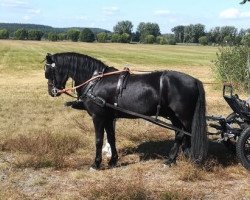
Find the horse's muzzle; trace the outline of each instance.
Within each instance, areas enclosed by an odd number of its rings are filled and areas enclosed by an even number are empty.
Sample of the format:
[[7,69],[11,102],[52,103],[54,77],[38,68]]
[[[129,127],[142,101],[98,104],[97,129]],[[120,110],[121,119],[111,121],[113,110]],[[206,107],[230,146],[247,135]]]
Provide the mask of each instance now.
[[61,95],[60,89],[57,88],[52,82],[48,81],[48,91],[49,95],[51,95],[53,97],[57,97]]

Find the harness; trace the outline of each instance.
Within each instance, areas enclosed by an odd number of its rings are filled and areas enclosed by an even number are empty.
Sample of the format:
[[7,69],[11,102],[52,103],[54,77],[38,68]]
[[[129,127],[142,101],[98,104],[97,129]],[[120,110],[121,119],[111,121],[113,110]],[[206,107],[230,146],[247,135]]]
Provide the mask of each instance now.
[[116,106],[118,106],[119,97],[120,98],[122,97],[122,93],[124,89],[126,89],[127,80],[128,80],[130,74],[129,70],[130,69],[126,68],[124,69],[128,69],[128,70],[122,72],[119,77],[116,89],[115,103],[113,104]]
[[[118,106],[119,100],[122,96],[122,94],[123,90],[127,88],[126,87],[129,77],[131,71],[127,68],[121,71],[116,71],[108,73],[104,73],[104,69],[100,74],[98,71],[94,73],[93,74],[92,78],[79,85],[69,89],[60,89],[56,88],[55,84],[55,75],[54,71],[55,65],[51,64],[47,64],[44,66],[49,66],[52,68],[52,72],[53,80],[51,84],[53,88],[54,92],[54,96],[57,96],[59,92],[60,93],[65,93],[67,94],[68,92],[81,87],[85,86],[84,90],[82,94],[79,98],[81,101],[85,98],[89,98],[92,102],[101,107],[107,107],[120,112],[146,120],[152,123],[168,129],[181,132],[186,135],[190,136],[192,135],[188,132],[174,126],[173,125],[166,122],[158,119],[159,114],[160,114],[162,94],[163,90],[163,80],[164,74],[167,72],[163,72],[160,78],[159,85],[159,98],[157,106],[156,117],[157,118],[155,118],[124,109]],[[96,84],[100,81],[102,77],[112,75],[115,74],[120,74],[118,80],[116,89],[116,93],[114,105],[107,102],[102,97],[96,96],[93,94],[93,90]]]
[[[122,97],[123,90],[126,89],[127,84],[130,74],[130,70],[126,67],[120,74],[118,80],[116,88],[116,94],[114,102],[114,104],[107,103],[104,99],[93,94],[93,90],[95,86],[101,79],[102,78],[95,79],[89,82],[86,86],[83,93],[80,97],[80,101],[87,97],[88,98],[92,101],[99,106],[104,107],[106,106],[111,108],[125,113],[131,115],[137,116],[141,118],[145,118],[145,115],[141,115],[137,113],[123,109],[119,107],[119,101]],[[162,100],[163,84],[163,78],[166,72],[163,72],[160,77],[159,84],[159,98],[157,106],[157,110],[155,116],[155,120],[158,120],[158,117],[160,113]],[[99,73],[98,72],[94,72],[93,76],[94,76]]]

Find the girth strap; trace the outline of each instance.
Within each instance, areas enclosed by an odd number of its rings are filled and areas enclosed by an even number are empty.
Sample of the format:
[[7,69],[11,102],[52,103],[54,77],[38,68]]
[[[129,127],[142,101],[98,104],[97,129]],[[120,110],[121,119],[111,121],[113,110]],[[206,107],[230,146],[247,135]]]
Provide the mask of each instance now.
[[119,77],[116,89],[116,95],[114,105],[116,106],[118,105],[118,101],[120,97],[122,97],[123,88],[124,90],[126,87],[127,82],[129,75],[130,74],[129,69],[124,68],[125,71],[122,72]]
[[163,76],[164,76],[166,72],[163,72],[160,77],[160,81],[159,85],[160,83],[159,90],[159,98],[158,102],[156,116],[155,114],[156,118],[155,116],[156,120],[157,120],[158,117],[160,112],[161,106],[162,97],[163,83]]

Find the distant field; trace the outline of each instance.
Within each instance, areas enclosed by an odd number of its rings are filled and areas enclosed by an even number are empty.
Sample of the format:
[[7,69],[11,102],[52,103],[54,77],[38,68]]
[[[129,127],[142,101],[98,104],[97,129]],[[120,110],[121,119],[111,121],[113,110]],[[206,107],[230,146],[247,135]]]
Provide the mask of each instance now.
[[[64,102],[71,99],[67,97],[53,98],[47,94],[47,85],[44,75],[42,62],[47,52],[52,53],[73,51],[89,55],[99,59],[109,65],[121,69],[127,66],[131,69],[150,70],[178,70],[192,75],[206,83],[215,81],[211,69],[213,65],[212,61],[216,59],[217,47],[189,46],[170,46],[131,44],[115,44],[56,42],[0,41],[0,199],[120,199],[250,199],[249,174],[222,145],[213,143],[210,147],[208,162],[203,169],[197,169],[181,157],[177,160],[177,165],[170,168],[162,168],[162,164],[172,145],[173,133],[140,120],[119,120],[117,124],[117,147],[119,151],[119,167],[112,169],[107,169],[107,162],[104,158],[104,170],[92,173],[88,170],[94,156],[94,132],[91,120],[87,113],[63,107]],[[230,112],[221,96],[221,86],[205,85],[208,113],[225,115]]]
[[73,51],[89,55],[97,58],[111,65],[114,65],[118,67],[122,67],[125,65],[134,65],[138,65],[142,68],[146,67],[151,69],[166,67],[173,67],[194,66],[205,67],[211,66],[211,61],[215,59],[215,53],[217,48],[213,47],[191,46],[171,46],[131,44],[115,44],[109,43],[105,44],[101,43],[83,43],[61,42],[42,42],[20,41],[0,41],[0,56],[1,54],[0,62],[1,70],[14,69],[22,70],[39,69],[40,67],[39,63],[42,61],[47,52],[53,53]]

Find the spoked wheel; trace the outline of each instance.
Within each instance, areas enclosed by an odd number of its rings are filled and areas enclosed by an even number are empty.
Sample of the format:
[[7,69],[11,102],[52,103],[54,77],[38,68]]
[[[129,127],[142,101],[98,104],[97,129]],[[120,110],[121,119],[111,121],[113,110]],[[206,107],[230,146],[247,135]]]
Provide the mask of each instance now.
[[236,144],[236,150],[237,156],[240,161],[245,168],[249,170],[250,170],[250,127],[249,127],[245,129],[244,130],[240,136]]

